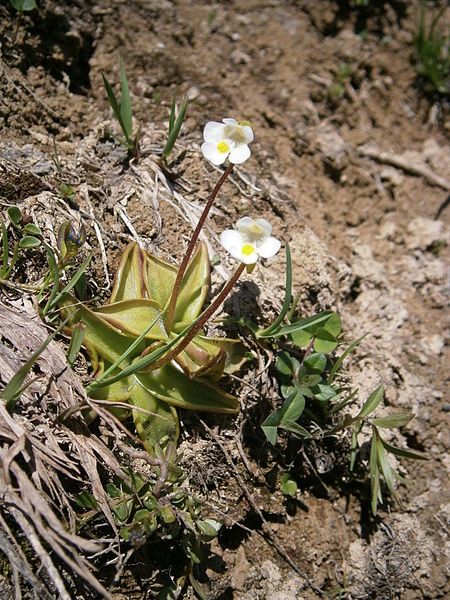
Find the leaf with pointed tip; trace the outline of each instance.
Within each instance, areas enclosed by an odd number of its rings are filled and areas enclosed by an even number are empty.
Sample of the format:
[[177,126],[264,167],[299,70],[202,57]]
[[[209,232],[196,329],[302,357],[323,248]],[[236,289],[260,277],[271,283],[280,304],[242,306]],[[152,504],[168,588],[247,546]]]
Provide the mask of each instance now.
[[161,310],[163,310],[170,298],[177,274],[177,268],[173,265],[167,262],[162,259],[146,253],[145,262],[146,278],[146,282],[148,297],[157,302]]
[[178,332],[184,329],[186,323],[192,323],[199,315],[203,306],[210,283],[210,265],[207,248],[202,241],[198,246],[193,256],[185,273],[177,302],[175,311],[173,331]]
[[395,482],[395,476],[391,466],[388,459],[386,451],[382,443],[377,443],[378,465],[380,470],[383,475],[385,481],[390,493],[394,498],[396,497]]
[[[114,327],[126,334],[133,336],[139,336],[148,326],[152,322],[161,314],[158,305],[153,300],[143,299],[130,299],[105,305],[95,309],[95,313]],[[161,319],[156,321],[155,325],[145,334],[145,338],[149,340],[156,340],[165,341],[167,336]]]
[[370,419],[370,423],[378,427],[385,428],[397,428],[402,427],[409,423],[414,417],[414,414],[410,413],[401,412],[399,413],[393,413],[384,417],[378,417]]
[[124,300],[145,298],[146,294],[144,264],[145,254],[134,241],[128,245],[125,250],[116,273],[110,303],[114,303]]
[[383,398],[384,394],[384,388],[381,384],[377,389],[372,392],[367,400],[363,406],[359,414],[355,418],[357,419],[368,416],[370,414],[376,409],[381,402]]
[[371,439],[370,461],[370,470],[371,492],[371,507],[373,515],[377,515],[377,508],[378,500],[382,501],[381,493],[380,488],[380,477],[378,463],[378,453],[377,449],[378,441],[378,437],[375,430],[373,430],[372,441]]
[[383,445],[387,451],[399,457],[420,460],[429,460],[429,457],[425,454],[419,451],[408,449],[410,448],[400,448],[392,445],[385,441],[386,440],[380,439]]
[[181,372],[169,363],[160,369],[149,373],[136,373],[135,375],[144,387],[158,398],[173,406],[189,410],[202,411],[230,414],[236,414],[239,410],[239,402],[236,398],[203,379],[190,380]]

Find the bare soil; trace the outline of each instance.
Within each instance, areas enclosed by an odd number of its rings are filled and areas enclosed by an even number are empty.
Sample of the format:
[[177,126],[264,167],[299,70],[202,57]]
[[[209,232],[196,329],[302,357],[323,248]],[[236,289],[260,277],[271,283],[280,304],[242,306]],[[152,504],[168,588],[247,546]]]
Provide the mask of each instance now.
[[[243,376],[257,391],[235,384],[242,399],[242,413],[236,420],[184,415],[181,447],[191,484],[203,498],[208,511],[226,521],[201,578],[209,599],[220,600],[328,598],[424,599],[448,597],[450,502],[448,448],[448,335],[450,170],[448,98],[438,103],[424,95],[413,61],[419,1],[370,2],[368,8],[356,9],[348,1],[281,0],[230,2],[124,0],[40,0],[38,10],[18,16],[7,3],[0,7],[1,60],[0,65],[0,200],[3,208],[15,203],[31,213],[50,238],[67,215],[85,223],[95,258],[90,275],[90,294],[105,297],[123,248],[132,238],[169,260],[178,260],[191,230],[190,215],[196,215],[219,174],[200,157],[201,132],[205,122],[231,116],[251,121],[256,135],[252,156],[224,186],[207,231],[211,254],[221,253],[215,233],[243,214],[268,217],[278,237],[290,241],[302,314],[337,307],[350,340],[368,332],[351,365],[351,375],[362,399],[381,382],[385,384],[387,406],[415,411],[416,417],[396,440],[430,455],[426,463],[401,462],[408,483],[399,488],[400,501],[383,507],[376,519],[370,517],[368,482],[363,476],[349,478],[345,443],[312,448],[306,458],[299,447],[290,465],[266,444],[259,425],[279,399],[271,378],[252,368]],[[129,168],[124,150],[108,134],[117,131],[106,100],[100,73],[117,82],[119,57],[123,60],[133,97],[134,116],[143,131],[142,160]],[[224,308],[235,316],[251,314],[268,323],[281,303],[285,268],[281,256],[244,281]],[[171,167],[178,177],[169,189],[157,181],[151,163],[164,144],[170,102],[187,92],[192,100]],[[65,179],[77,191],[73,205],[60,202],[57,173],[51,157],[55,137]],[[301,484],[297,500],[285,500],[277,487],[277,473],[291,466]],[[150,598],[145,579],[128,576],[114,591],[116,598]],[[402,161],[403,168],[394,167],[389,157],[369,158],[371,153],[389,153]],[[349,73],[336,91],[342,63]],[[213,281],[217,287],[225,273],[219,269]],[[441,18],[449,27],[449,10]]]

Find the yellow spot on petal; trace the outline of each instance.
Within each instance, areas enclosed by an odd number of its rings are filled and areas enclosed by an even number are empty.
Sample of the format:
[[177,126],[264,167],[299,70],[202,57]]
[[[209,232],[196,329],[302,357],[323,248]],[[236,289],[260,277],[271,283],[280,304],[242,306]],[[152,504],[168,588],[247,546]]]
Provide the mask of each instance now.
[[251,127],[252,126],[251,122],[250,122],[246,120],[242,120],[238,121],[239,125],[243,126],[247,126]]
[[241,249],[243,255],[244,254],[245,256],[249,256],[254,253],[255,249],[254,248],[251,244],[244,244]]
[[221,153],[227,153],[230,151],[230,147],[229,146],[225,141],[220,141],[217,146],[217,150]]

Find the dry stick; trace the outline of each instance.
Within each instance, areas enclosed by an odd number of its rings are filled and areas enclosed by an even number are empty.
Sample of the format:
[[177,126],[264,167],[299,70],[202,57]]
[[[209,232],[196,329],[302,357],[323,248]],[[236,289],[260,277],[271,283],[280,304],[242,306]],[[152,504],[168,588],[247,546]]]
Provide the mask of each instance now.
[[329,598],[321,589],[317,588],[301,570],[299,566],[293,561],[282,546],[278,541],[268,522],[257,505],[229,454],[218,437],[208,426],[203,420],[199,418],[200,422],[213,441],[218,445],[225,457],[227,462],[233,471],[236,479],[252,509],[256,512],[262,522],[263,537],[269,542],[278,553],[297,574],[303,579],[310,589],[314,591],[319,596],[325,598]]
[[174,349],[155,362],[150,364],[151,369],[152,371],[160,368],[168,363],[182,352],[192,340],[198,332],[206,323],[221,305],[228,295],[244,270],[246,266],[244,263],[241,263],[234,273],[208,308],[203,312],[184,338],[182,340]]
[[178,271],[176,279],[173,288],[165,318],[166,329],[170,331],[172,326],[176,304],[178,298],[182,283],[189,261],[194,249],[200,233],[214,201],[222,185],[232,171],[234,164],[230,163],[218,181],[209,197],[195,229]]
[[379,152],[376,148],[368,146],[362,146],[357,149],[358,153],[363,156],[374,159],[378,161],[401,169],[414,175],[423,177],[426,181],[432,185],[440,187],[446,191],[450,191],[450,181],[434,173],[432,170],[418,164],[413,163],[400,156],[385,152]]

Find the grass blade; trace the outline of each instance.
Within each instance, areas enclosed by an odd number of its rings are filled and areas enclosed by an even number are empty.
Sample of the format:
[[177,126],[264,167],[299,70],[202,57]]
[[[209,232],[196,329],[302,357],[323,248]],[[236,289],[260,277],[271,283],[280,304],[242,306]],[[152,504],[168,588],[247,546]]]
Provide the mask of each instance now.
[[166,160],[172,151],[179,134],[182,125],[184,121],[189,101],[185,96],[181,103],[180,110],[176,119],[169,134],[166,145],[164,149],[162,154],[162,158]]
[[80,266],[75,274],[59,293],[54,297],[52,301],[49,305],[45,307],[46,313],[59,303],[63,296],[71,291],[78,282],[88,267],[93,255],[91,252]]
[[328,378],[328,383],[331,384],[342,365],[347,356],[352,353],[355,349],[366,336],[368,334],[365,334],[353,342],[344,352],[337,360],[330,372]]
[[120,102],[120,114],[122,119],[124,130],[124,134],[127,140],[128,144],[132,143],[132,112],[131,99],[128,82],[122,60],[120,62],[121,97]]
[[126,136],[126,128],[122,118],[121,109],[114,92],[106,76],[102,72],[102,77],[103,81],[107,94],[109,103],[117,120],[118,121],[124,135]]
[[314,326],[329,319],[330,315],[335,314],[331,311],[324,311],[317,314],[307,318],[299,320],[291,324],[279,327],[277,331],[268,335],[261,333],[257,336],[260,338],[272,337],[276,338],[291,334],[297,331],[309,328]]
[[267,337],[280,326],[289,310],[292,299],[292,262],[290,248],[288,243],[286,243],[286,265],[285,288],[285,298],[280,313],[273,323],[267,328],[260,332],[256,337]]

